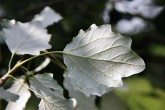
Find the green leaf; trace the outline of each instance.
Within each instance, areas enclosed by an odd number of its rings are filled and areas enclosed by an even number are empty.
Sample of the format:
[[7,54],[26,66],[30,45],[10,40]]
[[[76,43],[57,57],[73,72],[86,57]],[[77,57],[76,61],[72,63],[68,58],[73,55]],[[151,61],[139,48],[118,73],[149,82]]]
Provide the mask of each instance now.
[[0,99],[4,99],[8,101],[12,101],[15,102],[18,98],[19,100],[19,96],[8,91],[7,91],[2,87],[0,87]]
[[64,52],[64,62],[69,70],[66,73],[66,78],[67,76],[70,80],[75,90],[78,90],[86,94],[87,96],[92,95],[99,95],[99,96],[107,92],[110,87],[120,87],[122,86],[122,82],[121,78],[130,76],[137,73],[141,72],[145,67],[144,61],[135,53],[132,51],[130,47],[131,43],[131,39],[127,37],[124,37],[119,34],[116,34],[111,31],[111,26],[109,25],[104,25],[100,27],[97,27],[94,23],[87,32],[82,31],[84,30],[80,30],[79,35],[75,37],[71,43],[66,46],[63,52]]
[[41,52],[39,51],[43,51],[47,49],[50,49],[51,47],[48,43],[50,39],[50,35],[47,32],[47,30],[43,29],[42,24],[41,26],[40,22],[29,22],[25,23],[17,22],[16,24],[9,29],[4,29],[4,34],[6,38],[6,41],[5,41],[8,47],[12,53],[16,54],[25,55],[23,54],[37,55]]
[[54,23],[55,23],[61,20],[62,18],[62,16],[56,12],[51,8],[47,6],[48,7],[46,7],[42,10],[40,14],[35,15],[32,21],[40,21],[41,22],[43,27],[45,28],[53,24]]
[[30,78],[30,82],[31,88],[39,93],[39,94],[34,93],[38,96],[37,97],[41,98],[41,101],[39,105],[39,110],[73,110],[73,104],[71,100],[67,99],[64,98],[62,92],[63,92],[61,87],[59,86],[55,80],[53,80],[53,74],[49,73],[46,73],[42,75],[35,75],[35,76]]
[[21,110],[25,109],[26,104],[29,99],[31,95],[31,94],[28,88],[27,88],[23,85],[20,83],[21,81],[23,83],[27,85],[28,84],[24,83],[24,79],[22,78],[18,79],[20,81],[20,82],[17,81],[13,82],[15,83],[7,90],[13,93],[17,94],[21,97],[15,102],[9,102],[5,110],[13,110],[14,107],[14,110]]

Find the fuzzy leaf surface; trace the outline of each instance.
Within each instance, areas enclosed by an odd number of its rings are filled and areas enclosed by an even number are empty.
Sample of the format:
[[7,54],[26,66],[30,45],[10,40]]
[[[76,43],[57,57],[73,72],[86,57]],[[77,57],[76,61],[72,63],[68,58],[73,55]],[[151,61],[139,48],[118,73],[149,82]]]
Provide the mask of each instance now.
[[31,88],[38,92],[38,93],[42,95],[39,95],[35,93],[37,97],[41,98],[41,101],[39,105],[39,110],[73,110],[73,106],[72,101],[64,98],[63,95],[63,91],[62,89],[53,78],[53,74],[49,73],[44,73],[46,74],[39,75],[39,74],[34,76],[30,78],[30,82]]
[[49,49],[52,47],[47,43],[49,42],[51,37],[47,32],[42,26],[40,22],[29,22],[25,23],[17,22],[16,24],[9,29],[4,29],[4,34],[6,39],[6,43],[11,52],[17,54],[21,55],[28,54],[33,55],[37,55],[41,52],[39,51],[43,51],[47,49]]
[[47,6],[48,7],[46,7],[42,10],[40,14],[35,15],[32,21],[40,21],[41,22],[43,27],[45,28],[53,24],[54,23],[55,23],[61,20],[62,18],[62,16],[56,12],[51,8]]
[[76,99],[77,103],[76,108],[76,110],[97,110],[95,103],[95,98],[97,97],[93,96],[87,97],[86,95],[79,91],[74,90],[74,89],[71,83],[70,82],[69,78],[65,77],[64,83],[64,87],[69,91],[69,96]]
[[12,101],[15,102],[18,98],[19,100],[19,96],[8,91],[7,91],[2,87],[0,87],[0,99],[4,99],[8,101]]
[[63,51],[64,53],[64,62],[69,70],[66,73],[66,78],[67,76],[70,80],[75,90],[77,90],[81,91],[87,95],[87,96],[92,95],[97,95],[101,96],[102,94],[106,93],[109,88],[112,87],[121,87],[122,85],[122,80],[120,80],[124,77],[127,77],[140,72],[144,70],[145,66],[144,62],[136,53],[132,51],[130,47],[132,42],[130,38],[126,37],[121,36],[123,35],[113,33],[111,30],[111,26],[107,24],[108,25],[103,25],[99,27],[97,27],[94,23],[86,32],[82,30],[80,30],[79,34],[75,37],[71,43],[67,45]]
[[[18,100],[15,102],[9,102],[5,110],[13,110],[14,107],[14,110],[24,110],[26,106],[26,104],[28,101],[31,95],[31,94],[28,88],[27,88],[19,82],[15,81],[14,84],[7,90],[13,93],[18,94],[20,96]],[[19,81],[22,81],[20,82],[24,83],[24,79],[20,78]]]

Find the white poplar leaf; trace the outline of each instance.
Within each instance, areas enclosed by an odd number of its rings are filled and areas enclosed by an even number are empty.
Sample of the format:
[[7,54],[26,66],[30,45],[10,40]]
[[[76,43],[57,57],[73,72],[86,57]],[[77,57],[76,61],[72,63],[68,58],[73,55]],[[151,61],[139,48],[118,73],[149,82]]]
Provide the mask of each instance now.
[[51,58],[46,58],[37,68],[32,71],[37,72],[38,72],[45,68],[46,67],[47,67],[51,60],[49,59]]
[[[15,102],[9,102],[5,110],[13,110],[14,107],[14,110],[24,110],[26,106],[26,104],[29,99],[31,95],[31,94],[28,88],[23,85],[19,82],[15,81],[14,84],[7,90],[13,93],[18,94],[20,96],[18,100]],[[24,83],[24,79],[21,78],[18,80],[25,84],[27,85],[28,84]]]
[[6,91],[3,87],[0,87],[0,99],[5,99],[7,101],[12,101],[15,102],[18,98],[19,100],[19,96],[10,92]]
[[76,110],[97,110],[95,103],[95,98],[97,97],[93,96],[87,97],[86,95],[79,91],[74,90],[74,89],[70,82],[69,78],[65,77],[64,82],[64,86],[69,92],[69,96],[75,98],[76,100],[76,104],[77,102],[76,106]]
[[39,105],[39,110],[73,110],[73,105],[72,101],[64,98],[63,95],[63,90],[58,84],[54,79],[53,81],[53,74],[49,73],[44,73],[46,74],[43,74],[39,75],[41,74],[35,75],[36,76],[30,78],[30,85],[32,89],[36,91],[44,97],[42,97],[39,95],[35,93],[37,97],[41,98],[41,101]]
[[87,95],[87,96],[92,95],[99,95],[99,96],[107,92],[110,87],[121,87],[122,85],[122,78],[125,77],[141,72],[145,67],[144,61],[135,53],[131,50],[130,45],[131,47],[131,39],[127,37],[123,37],[122,35],[113,33],[111,30],[111,26],[109,24],[98,27],[94,24],[92,25],[91,25],[90,29],[85,32],[82,30],[80,30],[79,35],[75,37],[71,43],[66,46],[63,52],[64,52],[64,62],[69,70],[66,73],[66,78],[67,76],[70,80],[75,90],[77,90],[81,91]]
[[6,43],[11,52],[16,54],[23,55],[25,54],[36,55],[40,54],[40,51],[43,51],[47,49],[50,49],[51,47],[48,42],[50,41],[51,35],[50,36],[47,32],[42,26],[40,22],[29,22],[25,23],[17,22],[16,24],[9,29],[4,29],[4,34],[6,38]]
[[50,97],[45,97],[45,100],[42,99],[39,105],[39,110],[75,110],[73,108],[72,101],[70,100],[64,99],[58,98],[60,97],[48,96]]
[[40,21],[41,22],[43,27],[45,28],[53,24],[54,23],[55,23],[61,20],[62,18],[62,16],[56,12],[51,8],[47,6],[40,12],[42,13],[35,15],[32,21]]

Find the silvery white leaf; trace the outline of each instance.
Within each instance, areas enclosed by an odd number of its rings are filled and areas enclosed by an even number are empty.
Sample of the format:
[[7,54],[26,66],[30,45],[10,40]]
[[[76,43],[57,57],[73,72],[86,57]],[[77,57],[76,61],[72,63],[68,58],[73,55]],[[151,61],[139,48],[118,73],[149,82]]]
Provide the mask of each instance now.
[[39,105],[39,110],[74,110],[72,105],[72,101],[71,100],[63,99],[57,97],[51,96],[47,97],[45,97],[45,100],[42,99]]
[[[17,94],[21,97],[15,102],[9,102],[5,110],[13,110],[14,107],[14,110],[24,110],[27,102],[29,99],[31,95],[31,94],[28,88],[27,88],[19,82],[15,81],[14,84],[7,90],[13,93]],[[22,78],[19,79],[22,83],[27,84],[25,83],[24,83],[24,79],[20,79]]]
[[45,68],[46,67],[47,67],[51,60],[49,59],[51,58],[46,58],[38,67],[33,70],[33,72],[38,72]]
[[16,54],[25,55],[23,54],[37,55],[41,52],[39,51],[43,51],[47,49],[50,49],[51,47],[48,43],[50,39],[50,35],[47,32],[47,30],[43,29],[42,24],[41,26],[40,22],[31,22],[25,23],[17,22],[16,24],[9,29],[4,29],[4,34],[6,38],[6,43],[11,52]]
[[41,101],[39,105],[39,110],[73,110],[73,105],[72,101],[64,98],[63,95],[63,91],[61,87],[59,86],[55,80],[53,80],[53,74],[49,73],[44,73],[46,74],[43,74],[39,75],[41,74],[35,75],[36,76],[30,78],[30,85],[32,89],[36,91],[40,94],[42,95],[42,97],[39,95],[35,93],[37,97],[41,98]]
[[31,88],[35,89],[36,91],[46,97],[49,96],[51,96],[55,94],[59,96],[63,96],[63,90],[53,78],[53,74],[51,73],[47,73],[43,74],[39,74],[34,76],[34,78],[32,77],[30,81],[31,82],[30,85],[31,83]]
[[40,21],[42,24],[44,28],[45,28],[53,24],[54,23],[55,23],[61,20],[62,18],[62,16],[49,7],[48,6],[46,7],[42,10],[40,14],[35,15],[32,21]]
[[19,95],[17,95],[7,91],[2,87],[0,87],[0,99],[4,99],[8,101],[12,101],[15,102],[18,98],[19,100]]
[[65,87],[69,92],[69,96],[75,98],[77,103],[76,108],[76,110],[97,110],[95,103],[95,98],[97,97],[93,96],[88,97],[81,92],[79,91],[74,90],[74,89],[70,82],[69,78],[65,77],[64,81],[64,85]]
[[107,92],[108,89],[112,87],[121,87],[122,85],[122,78],[125,77],[141,72],[145,67],[144,61],[135,53],[131,50],[130,45],[131,47],[131,39],[127,37],[123,37],[122,35],[113,33],[111,30],[111,26],[109,24],[98,27],[95,24],[91,25],[90,29],[85,32],[82,30],[80,30],[79,35],[75,37],[71,43],[66,46],[63,52],[64,52],[64,62],[66,65],[68,69],[68,71],[66,71],[66,75],[70,80],[75,90],[78,90],[86,94],[87,96],[92,95],[99,95],[99,96]]
[[144,31],[147,25],[147,23],[142,19],[138,17],[134,17],[130,20],[124,19],[119,20],[117,23],[116,27],[117,31],[121,32],[119,33],[132,34],[136,34],[140,32]]
[[147,18],[151,18],[151,19],[156,17],[156,16],[160,14],[160,12],[165,8],[162,6],[157,6],[153,4],[154,0],[137,0],[125,1],[125,0],[120,2],[116,2],[114,6],[116,10],[120,12],[132,14],[136,15],[140,15]]

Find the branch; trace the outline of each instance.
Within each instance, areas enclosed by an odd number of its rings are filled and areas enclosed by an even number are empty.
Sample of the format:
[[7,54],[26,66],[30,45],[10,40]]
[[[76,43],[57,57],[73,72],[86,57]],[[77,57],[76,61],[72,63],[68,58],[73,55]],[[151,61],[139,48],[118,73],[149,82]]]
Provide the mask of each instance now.
[[45,55],[52,54],[56,54],[54,53],[59,54],[64,54],[64,52],[60,51],[51,51],[53,52],[48,52],[37,55],[29,58],[23,61],[18,63],[10,70],[3,76],[0,78],[0,86],[3,85],[10,75],[21,66],[31,60],[38,57]]

